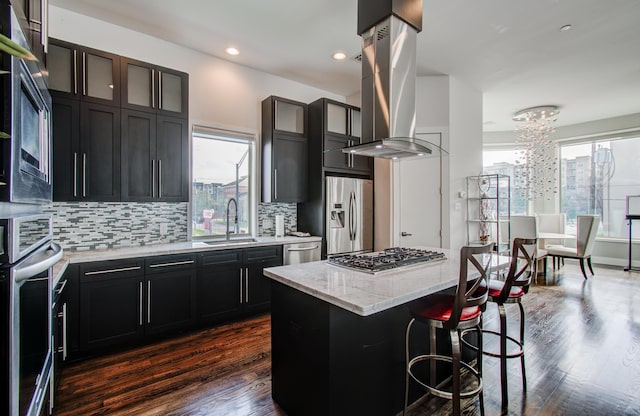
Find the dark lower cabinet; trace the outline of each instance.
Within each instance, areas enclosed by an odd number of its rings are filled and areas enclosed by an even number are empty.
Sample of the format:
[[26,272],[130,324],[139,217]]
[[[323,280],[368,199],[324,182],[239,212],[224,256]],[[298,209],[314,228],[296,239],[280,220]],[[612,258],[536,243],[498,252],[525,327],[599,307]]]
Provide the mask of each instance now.
[[190,328],[194,326],[196,315],[196,305],[194,301],[196,292],[196,266],[195,255],[189,254],[187,255],[178,255],[154,257],[146,260],[145,274],[146,296],[146,312],[145,335],[157,335]]
[[147,259],[118,260],[84,264],[80,266],[80,348],[84,352],[112,346],[120,346],[138,342],[147,337],[170,333],[192,328],[195,323],[196,265],[194,254],[152,257]]
[[142,259],[133,259],[81,264],[80,270],[80,349],[84,352],[117,345],[123,345],[141,340],[144,335],[144,268],[144,263]]
[[263,276],[263,268],[282,265],[282,245],[213,251],[199,254],[192,253],[87,263],[68,266],[69,280],[65,296],[67,304],[67,330],[69,353],[75,357],[115,347],[129,346],[161,336],[218,323],[243,316],[268,310],[271,302],[271,280]]
[[282,265],[282,246],[268,246],[234,250],[223,250],[199,255],[199,264],[197,297],[198,307],[198,323],[216,323],[236,317],[268,310],[270,306],[270,280],[263,275],[263,268]]
[[238,316],[242,313],[243,300],[241,295],[242,279],[242,250],[221,250],[198,255],[197,302],[198,325],[214,324]]
[[282,246],[267,246],[245,249],[243,255],[243,261],[245,278],[244,291],[244,311],[248,313],[253,313],[269,310],[271,303],[271,280],[263,275],[264,268],[282,265]]

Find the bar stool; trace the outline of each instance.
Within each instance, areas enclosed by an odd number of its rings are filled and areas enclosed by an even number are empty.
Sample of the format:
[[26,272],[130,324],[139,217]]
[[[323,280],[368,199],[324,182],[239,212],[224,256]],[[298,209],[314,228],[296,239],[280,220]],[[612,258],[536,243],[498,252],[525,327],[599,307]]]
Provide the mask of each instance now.
[[[482,393],[482,333],[481,329],[482,313],[488,297],[488,276],[491,263],[491,251],[493,243],[482,246],[466,246],[461,248],[459,279],[455,295],[436,295],[427,298],[423,306],[411,310],[412,317],[406,329],[406,372],[404,414],[407,412],[410,377],[422,387],[435,396],[452,400],[453,415],[460,415],[460,399],[480,395],[481,411],[484,415],[484,405]],[[429,326],[430,344],[429,354],[409,357],[410,330],[417,320]],[[477,362],[477,370],[461,360],[460,330],[476,327],[478,335]],[[452,384],[451,391],[442,390],[441,385],[436,386],[436,361],[452,362]],[[452,348],[452,357],[436,354],[436,328],[448,329]],[[477,388],[461,392],[460,370],[462,365],[477,378]],[[428,383],[420,379],[413,371],[413,366],[422,361],[430,361],[430,379]],[[469,262],[473,266],[471,274],[468,270]]]
[[[488,301],[497,303],[500,319],[500,332],[482,328],[482,333],[497,335],[500,339],[500,349],[499,353],[483,350],[484,355],[500,358],[501,378],[502,410],[506,410],[508,406],[507,377],[507,359],[520,357],[523,383],[523,388],[526,392],[526,379],[524,349],[524,330],[525,316],[521,298],[527,293],[535,270],[534,265],[537,247],[537,238],[515,238],[513,244],[509,271],[504,281],[494,279],[489,282]],[[508,335],[505,303],[517,303],[520,311],[520,336],[519,340]],[[465,338],[467,334],[478,329],[473,328],[462,332],[462,342],[476,351],[477,347],[468,342]],[[517,348],[515,352],[507,353],[507,341],[511,341]]]

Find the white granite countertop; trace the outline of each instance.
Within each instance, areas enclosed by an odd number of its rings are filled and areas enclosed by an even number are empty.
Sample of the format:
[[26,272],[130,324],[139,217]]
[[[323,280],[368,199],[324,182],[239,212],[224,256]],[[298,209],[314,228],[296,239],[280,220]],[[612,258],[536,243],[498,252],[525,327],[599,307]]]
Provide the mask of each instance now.
[[[265,276],[332,304],[362,316],[367,316],[443,290],[457,285],[459,273],[459,252],[452,254],[450,250],[438,248],[418,247],[446,253],[447,260],[437,261],[432,263],[420,264],[372,274],[351,270],[322,261],[304,264],[273,267],[264,269]],[[494,264],[503,266],[508,262],[508,258],[494,256]]]
[[69,264],[98,261],[123,259],[137,257],[146,257],[150,256],[212,251],[217,250],[287,244],[322,241],[321,237],[312,236],[310,237],[301,237],[287,236],[285,237],[257,237],[252,241],[234,242],[233,240],[229,243],[216,242],[212,244],[208,244],[202,241],[192,241],[177,243],[129,247],[113,249],[78,251],[65,251],[62,259],[53,268],[53,279],[55,284],[63,274]]

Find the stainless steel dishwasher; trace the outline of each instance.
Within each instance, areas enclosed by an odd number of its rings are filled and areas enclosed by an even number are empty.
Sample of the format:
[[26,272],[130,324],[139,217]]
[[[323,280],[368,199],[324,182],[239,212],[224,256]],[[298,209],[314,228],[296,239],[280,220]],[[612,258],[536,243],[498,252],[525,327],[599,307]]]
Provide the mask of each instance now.
[[315,242],[306,242],[287,244],[283,245],[283,261],[284,265],[299,264],[308,262],[319,261],[321,257],[320,240]]

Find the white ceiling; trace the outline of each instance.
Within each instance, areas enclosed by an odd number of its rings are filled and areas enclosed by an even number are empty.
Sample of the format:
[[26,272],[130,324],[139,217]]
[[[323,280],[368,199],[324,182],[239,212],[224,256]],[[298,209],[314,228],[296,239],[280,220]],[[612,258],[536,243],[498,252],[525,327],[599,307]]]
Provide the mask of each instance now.
[[[559,105],[561,110],[557,125],[561,126],[640,112],[640,0],[424,0],[423,30],[418,36],[418,75],[450,74],[483,92],[484,131],[501,131],[514,129],[513,113],[524,108],[542,105]],[[101,19],[225,59],[345,96],[360,91],[360,64],[352,60],[337,62],[331,59],[332,53],[340,49],[353,58],[360,50],[360,38],[357,34],[357,0],[185,0],[181,1],[135,0],[50,0],[51,4]],[[242,53],[234,58],[225,54],[224,49],[232,44]],[[560,32],[560,26],[572,24],[572,31]]]

